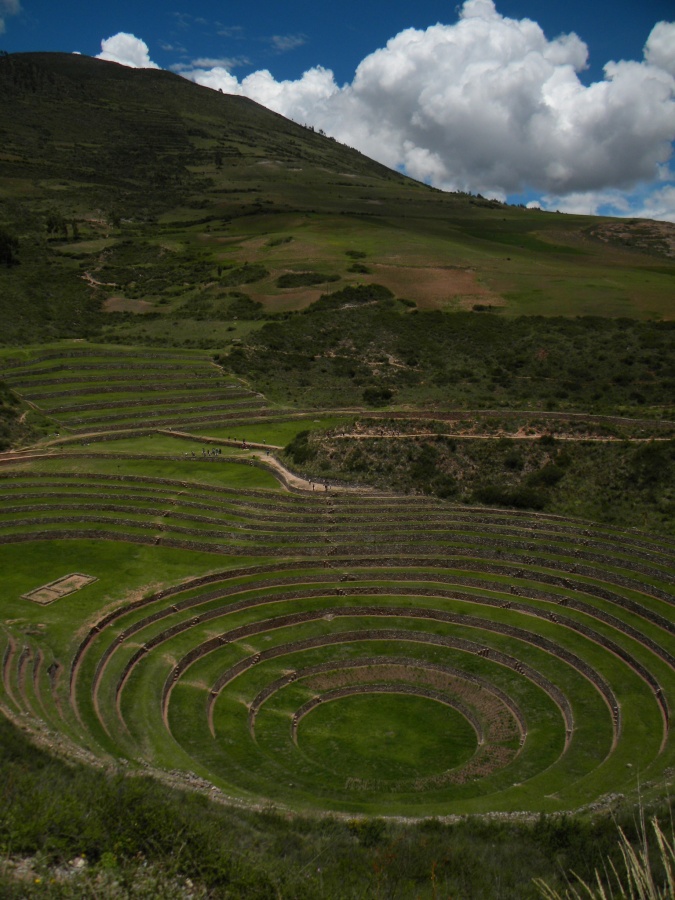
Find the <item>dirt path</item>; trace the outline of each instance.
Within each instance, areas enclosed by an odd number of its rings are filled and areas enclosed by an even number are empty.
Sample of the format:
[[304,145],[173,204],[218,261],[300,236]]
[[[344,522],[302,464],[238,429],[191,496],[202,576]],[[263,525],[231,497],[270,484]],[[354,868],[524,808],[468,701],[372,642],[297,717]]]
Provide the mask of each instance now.
[[272,450],[281,450],[284,448],[279,445],[232,439],[217,438],[199,435],[194,435],[190,433],[171,429],[158,429],[157,433],[206,444],[228,446],[234,447],[245,450],[251,449]]
[[[305,491],[309,493],[324,493],[330,491],[364,494],[375,493],[376,489],[369,486],[347,485],[323,481],[313,481],[297,475],[283,465],[281,461],[270,453],[270,449],[281,449],[270,445],[248,444],[246,449],[250,451],[249,457],[240,457],[243,462],[252,457],[256,459],[266,468],[271,469],[273,473],[279,476],[280,483],[286,488]],[[11,451],[0,454],[0,465],[44,459],[65,459],[74,457],[96,459],[99,454],[93,453],[74,453],[54,451],[49,452],[28,450],[26,451]],[[131,454],[106,454],[105,459],[130,460],[138,457]],[[176,458],[170,454],[152,456],[144,455],[140,458],[163,460]],[[241,448],[241,442],[214,441],[210,443],[228,443]],[[199,455],[193,459],[200,460]],[[186,438],[192,437],[185,433]]]
[[323,493],[330,490],[335,492],[344,493],[372,494],[377,490],[367,485],[352,485],[336,484],[332,482],[318,481],[312,481],[297,475],[283,465],[277,457],[256,450],[252,455],[256,456],[262,464],[273,469],[280,474],[289,487],[313,493]]
[[30,461],[35,459],[54,458],[61,455],[66,455],[53,452],[46,452],[42,450],[27,450],[23,451],[7,451],[0,454],[0,464],[5,464],[17,462]]
[[[521,431],[513,433],[501,434],[458,432],[427,432],[383,434],[359,432],[331,435],[330,440],[349,439],[378,439],[382,440],[393,439],[426,438],[452,438],[490,440],[506,439],[511,440],[536,440],[545,436],[546,432],[525,433]],[[628,441],[632,443],[658,441],[672,441],[671,437],[646,437],[642,438],[634,437],[627,438],[614,436],[563,435],[557,433],[553,435],[556,441],[567,441],[584,442],[588,441],[603,442],[621,442]]]
[[101,282],[97,280],[88,272],[82,272],[81,278],[87,282],[90,286],[95,287],[118,287],[117,283],[111,282]]
[[[288,486],[297,489],[315,493],[327,490],[325,481],[313,481],[297,475],[283,465],[279,459],[271,454],[272,450],[281,451],[283,447],[271,444],[220,438],[212,438],[205,436],[196,436],[186,432],[164,429],[157,432],[163,434],[212,445],[220,445],[233,447],[246,451],[250,451],[250,456],[256,457],[261,463],[279,473]],[[339,485],[333,486],[335,490],[362,493],[368,493],[374,490],[367,486],[357,486]]]

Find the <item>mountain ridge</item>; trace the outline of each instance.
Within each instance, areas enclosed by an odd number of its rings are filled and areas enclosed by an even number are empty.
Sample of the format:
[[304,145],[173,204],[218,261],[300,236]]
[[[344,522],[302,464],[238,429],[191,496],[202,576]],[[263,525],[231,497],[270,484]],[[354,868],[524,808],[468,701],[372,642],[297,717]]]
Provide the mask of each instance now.
[[670,319],[675,226],[551,213],[514,207],[484,197],[443,192],[405,176],[312,129],[293,122],[244,97],[223,94],[162,70],[136,69],[73,54],[29,53],[0,56],[0,188],[4,198],[0,220],[13,265],[0,266],[0,312],[5,323],[4,344],[75,336],[171,345],[182,335],[186,346],[223,347],[243,338],[267,316],[285,315],[316,303],[330,281],[339,288],[378,283],[424,310],[490,312],[503,315],[602,315],[649,319]]

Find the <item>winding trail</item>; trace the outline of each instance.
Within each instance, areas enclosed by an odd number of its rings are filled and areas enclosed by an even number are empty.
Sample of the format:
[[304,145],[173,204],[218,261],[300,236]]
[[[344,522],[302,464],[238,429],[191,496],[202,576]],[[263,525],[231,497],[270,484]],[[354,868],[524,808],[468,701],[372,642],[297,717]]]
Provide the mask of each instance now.
[[[0,452],[0,466],[37,460],[71,458],[103,458],[104,454],[71,452],[66,448],[73,443],[82,444],[150,434],[158,434],[207,446],[235,448],[248,453],[248,458],[233,457],[243,463],[247,461],[269,470],[287,490],[297,490],[310,493],[325,492],[334,489],[343,492],[366,494],[380,493],[376,489],[368,486],[309,480],[291,470],[272,452],[284,450],[280,445],[194,434],[187,431],[169,428],[123,428],[118,431],[94,431],[60,437],[45,443],[40,447]],[[494,410],[421,413],[409,411],[375,411],[353,408],[330,410],[333,415],[359,415],[374,419],[412,420],[426,418],[449,422],[478,416],[485,418],[526,415],[546,418],[554,421],[561,418],[589,423],[629,423],[637,428],[647,423],[653,427],[673,424],[660,421],[623,419],[616,417],[585,414]],[[479,433],[463,430],[442,432],[434,431],[420,431],[402,432],[380,429],[372,425],[368,430],[331,434],[330,440],[401,440],[421,438],[431,439],[440,438],[471,440],[497,440],[501,438],[522,441],[533,441],[545,436],[541,430],[531,433],[525,432],[525,425],[512,433]],[[556,434],[554,440],[564,442],[583,442],[613,443],[627,441],[634,443],[646,443],[672,440],[671,436],[628,437],[612,435]],[[106,459],[186,459],[172,454],[117,454],[105,453]],[[318,411],[306,411],[288,410],[288,419],[294,419],[319,414]],[[234,460],[231,455],[221,460]]]
[[[332,435],[330,440],[359,439],[399,439],[422,438],[449,438],[470,440],[474,439],[483,440],[498,440],[502,438],[510,440],[536,440],[544,436],[545,432],[529,433],[516,433],[502,434],[455,432],[419,432],[382,434],[362,432],[352,432]],[[554,434],[555,441],[584,442],[594,442],[609,443],[613,442],[648,443],[654,441],[673,441],[672,437],[634,437],[628,438],[612,436],[587,436]]]
[[[362,494],[382,494],[376,489],[366,485],[349,485],[332,482],[328,483],[308,480],[290,470],[276,457],[270,454],[269,450],[282,448],[267,445],[247,444],[246,448],[249,452],[249,457],[224,457],[221,462],[238,462],[244,465],[253,458],[260,466],[269,470],[277,479],[283,487],[289,490],[298,490],[310,493],[322,493],[334,491]],[[141,459],[187,461],[184,456],[177,457],[172,454],[146,454],[82,453],[53,450],[49,452],[28,450],[0,453],[0,466],[46,459],[111,459],[119,461]],[[241,442],[212,440],[208,443],[227,443],[241,448]],[[186,434],[182,436],[197,441],[201,438]],[[194,460],[199,461],[202,457],[196,456]]]

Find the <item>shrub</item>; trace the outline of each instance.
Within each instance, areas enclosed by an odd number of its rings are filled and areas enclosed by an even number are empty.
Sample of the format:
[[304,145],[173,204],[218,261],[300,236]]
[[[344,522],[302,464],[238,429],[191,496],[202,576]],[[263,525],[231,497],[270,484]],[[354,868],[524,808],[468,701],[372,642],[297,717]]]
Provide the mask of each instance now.
[[229,295],[231,299],[228,310],[230,316],[246,320],[254,320],[260,318],[264,313],[262,304],[258,301],[254,301],[244,293],[233,292]]
[[19,245],[18,239],[0,227],[0,264],[4,264],[8,268],[19,263],[15,255]]
[[486,485],[477,489],[474,495],[475,499],[484,504],[494,506],[502,506],[538,510],[544,509],[546,505],[546,495],[531,487],[521,486],[511,490],[495,485]]
[[432,492],[441,499],[448,499],[455,496],[458,490],[456,481],[452,476],[443,474],[434,479],[431,483]]
[[549,463],[540,470],[531,474],[527,480],[529,485],[534,486],[538,485],[551,487],[557,484],[564,476],[564,469],[553,463]]
[[522,470],[524,463],[521,455],[518,451],[514,450],[507,454],[507,455],[504,459],[504,464],[506,468],[519,471]]
[[277,288],[294,288],[338,281],[340,280],[340,276],[334,274],[326,275],[316,272],[309,271],[307,272],[296,272],[286,273],[278,277],[276,281]]
[[382,387],[372,386],[365,389],[362,396],[365,403],[371,406],[382,406],[387,404],[393,396],[392,390]]
[[345,305],[363,304],[393,299],[394,295],[387,287],[377,284],[367,284],[362,285],[351,285],[331,294],[324,295],[309,307],[308,312],[313,312],[336,309]]
[[634,454],[631,467],[633,476],[638,484],[643,488],[670,481],[675,447],[673,442],[654,443],[650,442],[640,447]]
[[228,286],[237,286],[243,284],[253,283],[261,280],[269,275],[268,270],[261,264],[253,264],[245,263],[244,265],[230,270],[224,274],[221,280],[222,284]]
[[294,438],[284,449],[285,454],[291,458],[295,464],[302,464],[312,460],[317,456],[317,450],[309,445],[310,430],[303,430],[297,434]]

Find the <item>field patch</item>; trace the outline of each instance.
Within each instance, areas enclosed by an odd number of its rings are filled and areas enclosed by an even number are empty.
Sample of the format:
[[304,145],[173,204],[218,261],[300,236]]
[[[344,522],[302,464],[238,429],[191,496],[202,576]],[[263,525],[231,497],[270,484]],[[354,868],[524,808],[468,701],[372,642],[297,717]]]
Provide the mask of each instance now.
[[113,296],[104,301],[103,307],[106,312],[123,312],[144,313],[154,310],[154,304],[144,300],[131,299],[118,296]]
[[454,308],[470,309],[477,303],[496,307],[505,305],[504,300],[485,285],[481,283],[475,270],[471,268],[448,266],[438,266],[422,267],[373,264],[373,281],[386,284],[397,296],[414,299],[420,309],[440,309],[450,305]]

